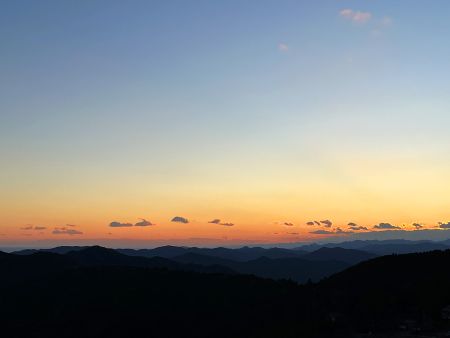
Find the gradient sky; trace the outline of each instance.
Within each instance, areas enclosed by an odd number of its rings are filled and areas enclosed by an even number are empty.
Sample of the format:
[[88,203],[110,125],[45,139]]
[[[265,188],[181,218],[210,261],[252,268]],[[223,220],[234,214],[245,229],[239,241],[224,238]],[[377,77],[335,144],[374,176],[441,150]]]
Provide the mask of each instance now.
[[[132,240],[163,243],[214,244],[295,241],[321,239],[329,235],[347,236],[349,221],[378,232],[373,226],[381,222],[412,231],[416,222],[428,229],[446,228],[450,219],[450,19],[450,1],[421,1],[126,1],[14,1],[0,3],[0,244],[93,240]],[[110,222],[138,224],[143,218],[155,225],[111,228]],[[308,226],[305,222],[331,220],[333,225]],[[170,222],[175,215],[189,219],[189,223]],[[448,238],[447,231],[440,230],[439,236]]]

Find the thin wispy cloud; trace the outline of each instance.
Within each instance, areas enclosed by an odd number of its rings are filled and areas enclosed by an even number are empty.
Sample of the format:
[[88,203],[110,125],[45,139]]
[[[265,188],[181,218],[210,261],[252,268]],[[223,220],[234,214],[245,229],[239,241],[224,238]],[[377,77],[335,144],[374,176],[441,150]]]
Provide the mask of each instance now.
[[219,219],[214,219],[208,222],[208,223],[212,224],[216,224],[224,226],[228,226],[230,227],[235,225],[234,223],[228,222],[221,222],[221,220]]
[[333,231],[323,230],[316,230],[309,233],[311,234],[326,235],[330,234],[334,234],[334,232]]
[[278,46],[278,50],[285,53],[289,51],[289,49],[290,49],[288,45],[284,43],[279,43]]
[[84,233],[80,231],[75,229],[69,229],[65,227],[58,228],[57,226],[52,232],[52,234],[59,235],[80,235]]
[[47,229],[47,227],[43,226],[38,226],[28,225],[19,229],[21,230],[25,230],[27,231],[32,230],[41,231]]
[[368,228],[363,226],[351,226],[350,229],[354,231],[368,230]]
[[283,225],[288,226],[294,226],[294,224],[290,222],[284,222]]
[[373,13],[356,10],[357,11],[348,8],[346,9],[342,9],[339,13],[340,16],[347,20],[357,23],[361,24],[366,23],[371,20],[372,16],[372,14]]
[[337,227],[335,233],[338,234],[351,234],[355,232],[353,231],[343,230],[339,227]]
[[393,19],[391,17],[385,16],[379,21],[379,25],[383,27],[390,27],[393,23]]

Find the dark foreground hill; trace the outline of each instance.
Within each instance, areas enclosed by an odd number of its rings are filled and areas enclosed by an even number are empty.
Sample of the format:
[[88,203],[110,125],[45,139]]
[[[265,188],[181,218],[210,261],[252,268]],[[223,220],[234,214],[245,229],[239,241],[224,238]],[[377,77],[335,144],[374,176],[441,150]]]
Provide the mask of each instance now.
[[[130,266],[121,258],[108,258],[111,251],[95,248],[90,251],[62,255],[47,253],[40,253],[27,256],[0,254],[0,305],[0,324],[2,336],[11,337],[277,337],[442,337],[449,328],[444,309],[450,304],[450,251],[437,251],[428,253],[381,257],[361,263],[316,284],[298,285],[292,282],[271,280],[242,275],[188,271],[145,266]],[[93,250],[97,260],[89,259]]]

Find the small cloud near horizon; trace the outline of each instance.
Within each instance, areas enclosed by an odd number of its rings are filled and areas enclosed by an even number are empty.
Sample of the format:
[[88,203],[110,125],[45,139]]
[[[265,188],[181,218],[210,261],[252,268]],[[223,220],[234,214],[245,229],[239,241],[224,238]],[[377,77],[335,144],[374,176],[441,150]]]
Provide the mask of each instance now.
[[59,235],[64,235],[62,234],[71,235],[80,235],[84,233],[78,230],[72,229],[68,229],[64,227],[59,227],[61,228],[56,227],[52,232],[52,234]]
[[207,223],[216,224],[220,224],[221,220],[219,219],[214,219],[210,221]]
[[335,233],[338,234],[352,234],[355,232],[353,231],[347,231],[343,230],[339,227],[337,227]]
[[156,225],[150,222],[145,219],[141,219],[141,221],[134,224],[136,225],[133,226],[141,226],[139,227],[151,226]]
[[450,222],[444,223],[443,222],[439,222],[438,224],[440,229],[450,229]]
[[334,234],[334,232],[333,231],[323,230],[318,230],[310,232],[310,234],[317,234],[321,235]]
[[110,227],[132,227],[133,225],[134,224],[128,223],[123,223],[115,221],[114,221],[109,224]]
[[228,223],[230,222],[226,223],[220,223],[220,225],[227,226],[234,226],[234,223]]
[[327,219],[328,220],[323,220],[319,222],[322,223],[325,227],[329,228],[331,227],[333,223],[329,220]]
[[368,230],[368,228],[363,226],[353,226],[349,228],[354,231],[364,230]]
[[284,222],[283,225],[288,226],[294,226],[294,224],[290,222]]
[[189,223],[189,220],[186,218],[178,216],[176,216],[172,218],[171,222],[183,223],[185,224]]
[[47,227],[43,226],[38,226],[28,225],[19,229],[22,230],[35,230],[39,231],[39,230],[41,231],[47,229]]
[[375,229],[401,229],[401,227],[393,225],[389,223],[380,223],[372,227]]
[[414,223],[411,225],[417,229],[419,229],[423,228],[423,225],[419,223]]

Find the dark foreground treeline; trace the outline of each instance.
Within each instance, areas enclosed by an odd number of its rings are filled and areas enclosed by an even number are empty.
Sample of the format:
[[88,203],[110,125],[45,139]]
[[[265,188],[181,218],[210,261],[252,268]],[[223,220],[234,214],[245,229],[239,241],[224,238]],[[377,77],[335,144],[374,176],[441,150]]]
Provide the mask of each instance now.
[[127,266],[128,259],[109,251],[91,250],[73,255],[62,255],[50,253],[39,253],[27,256],[0,254],[0,336],[5,337],[281,337],[386,337],[443,336],[448,327],[447,313],[444,309],[450,304],[450,250],[416,254],[380,257],[361,263],[316,284],[298,285],[294,282],[263,279],[250,276],[215,271],[187,271],[177,268],[159,268],[142,261],[141,266],[133,261],[133,267]]

